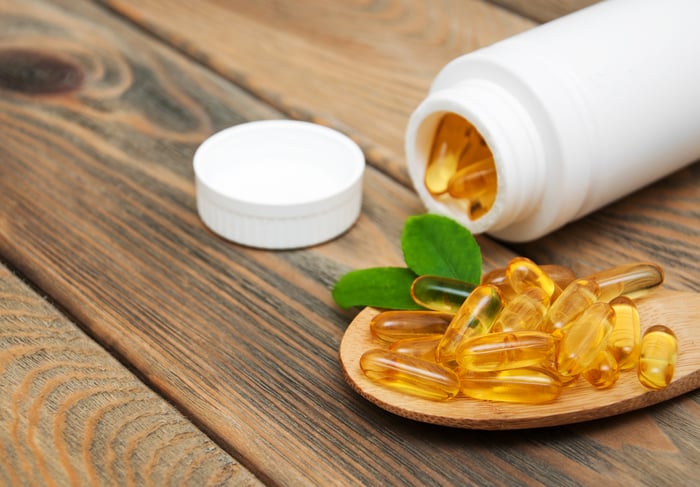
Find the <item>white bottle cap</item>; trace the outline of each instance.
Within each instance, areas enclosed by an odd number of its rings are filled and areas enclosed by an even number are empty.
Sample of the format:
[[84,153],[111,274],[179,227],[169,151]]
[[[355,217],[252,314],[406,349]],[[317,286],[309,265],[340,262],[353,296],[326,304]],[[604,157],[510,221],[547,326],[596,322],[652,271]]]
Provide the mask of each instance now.
[[365,164],[364,156],[357,144],[344,135],[332,129],[311,123],[285,120],[247,122],[224,130],[204,141],[194,154],[194,162],[198,211],[202,220],[212,231],[229,240],[248,246],[269,249],[286,249],[310,246],[332,239],[345,231],[353,224],[360,214],[362,196],[362,180]]

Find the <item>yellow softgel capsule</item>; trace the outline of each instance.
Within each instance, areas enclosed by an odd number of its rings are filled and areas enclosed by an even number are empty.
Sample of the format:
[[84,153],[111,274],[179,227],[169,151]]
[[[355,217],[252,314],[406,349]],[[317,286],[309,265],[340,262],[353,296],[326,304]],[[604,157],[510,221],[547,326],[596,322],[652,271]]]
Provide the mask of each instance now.
[[452,320],[437,348],[436,357],[438,362],[451,366],[456,366],[456,352],[461,342],[471,337],[486,334],[490,329],[502,307],[502,300],[500,292],[495,286],[487,285],[481,285],[476,287],[462,305]]
[[590,306],[571,324],[564,331],[559,346],[557,358],[557,369],[561,375],[573,376],[580,374],[587,370],[598,354],[607,347],[607,340],[612,330],[614,321],[614,311],[608,303],[596,302]]
[[454,315],[452,314],[433,311],[413,311],[394,310],[380,312],[371,319],[369,324],[370,330],[373,335],[381,340],[388,342],[393,342],[401,339],[410,338],[422,337],[426,335],[443,334],[449,325]]
[[598,300],[599,290],[597,283],[590,280],[578,279],[568,285],[551,305],[539,330],[560,336],[563,328],[570,324],[590,306]]
[[561,291],[554,282],[539,266],[529,259],[522,257],[515,257],[509,263],[506,268],[506,274],[508,282],[514,291],[518,294],[523,292],[530,287],[538,287],[542,289],[552,301]]
[[591,275],[586,278],[597,282],[601,291],[600,300],[608,302],[618,296],[633,294],[656,287],[662,284],[664,279],[664,274],[662,268],[656,264],[644,262],[637,262],[623,265],[601,271]]
[[534,368],[521,368],[490,372],[470,372],[459,369],[460,387],[460,395],[482,400],[529,404],[549,403],[557,399],[562,390],[562,384],[555,372],[546,369]]
[[550,334],[534,331],[519,331],[515,332],[490,333],[477,337],[468,339],[459,346],[457,353],[457,359],[460,369],[474,371],[490,371],[537,366],[552,368],[555,356],[556,341]]
[[428,191],[435,196],[447,193],[449,180],[457,171],[460,158],[471,142],[470,135],[475,130],[470,123],[460,116],[452,113],[447,113],[440,121],[436,129],[430,154],[426,168],[424,183]]
[[532,287],[527,289],[507,302],[495,322],[492,328],[492,332],[503,332],[525,330],[535,330],[539,328],[548,310],[550,301],[548,295],[540,288],[536,287]]
[[451,313],[456,313],[464,301],[469,295],[476,285],[460,280],[437,276],[429,275],[423,275],[418,277],[413,281],[410,291],[413,301],[427,309]]
[[483,285],[489,284],[498,287],[504,300],[507,301],[511,299],[517,295],[508,282],[506,275],[506,268],[497,268],[483,275],[482,274],[481,283]]
[[436,349],[438,344],[442,338],[442,335],[427,335],[423,337],[403,339],[395,342],[390,345],[388,349],[394,352],[419,358],[436,363]]
[[619,370],[628,370],[636,367],[639,359],[641,336],[640,318],[638,310],[634,302],[629,298],[625,296],[621,296],[610,302],[615,314],[615,321],[612,333],[608,340],[610,351],[617,361],[619,365]]
[[490,156],[475,162],[471,162],[458,170],[450,179],[448,183],[448,193],[455,198],[468,200],[469,217],[473,220],[477,219],[489,211],[495,201],[497,190],[497,174],[493,157]]
[[611,387],[618,381],[620,374],[620,369],[617,361],[609,349],[600,352],[582,375],[591,385],[598,389],[606,389]]
[[451,178],[448,185],[448,191],[450,195],[456,198],[469,198],[475,193],[479,193],[493,186],[495,193],[496,173],[494,162],[492,157],[488,157],[474,162],[469,162],[458,170]]
[[[508,282],[506,274],[506,267],[494,269],[483,275],[481,279],[481,284],[491,284],[497,286],[500,290],[505,301],[508,301],[517,295]],[[547,274],[555,283],[561,289],[566,288],[570,283],[576,279],[576,275],[570,268],[563,266],[551,264],[545,264],[539,266],[541,270]]]
[[471,125],[472,129],[468,129],[468,134],[469,140],[461,154],[458,164],[458,171],[468,165],[486,158],[492,157],[492,154],[484,139],[478,131]]
[[666,387],[670,384],[674,374],[678,353],[678,345],[676,336],[671,329],[663,325],[655,325],[646,330],[642,338],[638,371],[639,380],[642,385],[650,389],[658,390]]
[[364,353],[360,359],[360,367],[366,377],[378,384],[404,393],[433,400],[445,401],[454,398],[459,391],[460,382],[455,372],[432,362],[382,349],[375,349]]

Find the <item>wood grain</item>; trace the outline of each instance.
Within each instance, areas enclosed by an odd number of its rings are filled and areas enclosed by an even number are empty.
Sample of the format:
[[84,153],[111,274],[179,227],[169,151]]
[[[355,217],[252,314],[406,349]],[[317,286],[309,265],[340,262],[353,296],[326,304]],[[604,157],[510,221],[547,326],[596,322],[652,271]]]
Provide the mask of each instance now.
[[333,126],[357,139],[373,164],[408,186],[410,182],[403,160],[403,134],[410,114],[426,94],[432,80],[442,66],[455,57],[532,27],[534,23],[483,1],[448,0],[443,2],[405,1],[360,1],[356,2],[313,0],[288,3],[269,0],[252,2],[244,0],[222,2],[207,0],[188,5],[183,3],[174,8],[168,0],[106,0],[105,4],[294,118],[314,121]]
[[[300,2],[293,8],[281,8],[277,2],[266,0],[255,2],[232,2],[200,1],[194,9],[183,6],[174,9],[166,0],[105,0],[111,8],[292,116],[336,125],[363,143],[369,162],[410,188],[403,157],[403,133],[410,113],[424,97],[436,72],[452,58],[537,25],[493,5],[479,1],[417,2]],[[633,260],[657,261],[665,267],[670,289],[700,290],[700,233],[696,204],[700,199],[700,171],[696,166],[679,172],[547,238],[525,245],[507,245],[520,254],[528,255],[540,263],[558,263],[570,265],[581,275]],[[583,8],[589,0],[539,0],[531,2],[512,0],[510,6],[545,12],[548,17]],[[206,30],[190,27],[192,23],[207,26]]]
[[546,22],[576,11],[595,3],[600,0],[488,0],[494,4],[499,5],[509,10],[539,22]]
[[[167,11],[146,12],[138,8],[160,4],[137,2],[119,7],[140,29],[87,2],[0,1],[0,50],[38,51],[78,67],[83,76],[68,89],[55,93],[3,89],[0,99],[0,251],[4,259],[57,302],[103,345],[132,368],[266,483],[288,485],[474,484],[551,485],[596,483],[689,485],[700,465],[697,393],[641,412],[577,426],[514,432],[464,432],[417,423],[390,415],[359,397],[345,383],[336,357],[340,339],[356,310],[339,310],[332,302],[329,289],[347,269],[402,263],[399,239],[404,218],[423,210],[414,192],[374,168],[366,171],[363,213],[353,229],[329,244],[297,251],[267,252],[241,247],[217,238],[206,230],[196,214],[191,157],[198,144],[213,131],[246,120],[283,116],[247,94],[258,86],[268,86],[267,99],[294,115],[336,123],[345,112],[363,123],[351,130],[382,150],[367,146],[370,159],[401,168],[399,153],[404,114],[413,104],[407,96],[359,101],[369,83],[354,81],[334,93],[344,101],[331,100],[326,82],[279,73],[306,73],[304,51],[319,52],[327,67],[334,65],[334,50],[353,43],[330,34],[358,31],[357,37],[376,35],[365,50],[386,49],[404,63],[419,52],[426,56],[439,49],[432,45],[407,51],[401,41],[426,35],[411,22],[449,16],[400,15],[406,3],[357,3],[375,24],[349,14],[332,17],[335,25],[308,41],[304,18],[320,24],[329,19],[322,5],[294,12],[280,3],[247,3],[239,8],[267,9],[265,15],[240,17],[233,23],[228,4],[168,4]],[[471,33],[488,31],[493,39],[531,23],[479,2],[463,3],[475,13]],[[504,265],[513,253],[486,238],[479,238],[488,268]],[[386,71],[400,72],[401,63],[371,63],[379,87],[390,87]],[[244,49],[219,59],[215,48],[228,44],[250,45],[253,38],[256,56]],[[151,32],[200,61],[203,67],[139,29]],[[660,259],[673,283],[682,264]],[[172,17],[183,22],[167,36],[162,25]],[[245,91],[211,72],[227,72]],[[326,102],[338,104],[333,115],[324,118]],[[305,98],[283,94],[287,85]],[[547,256],[557,262],[561,247]],[[419,76],[425,83],[434,74],[425,72]],[[284,46],[305,48],[290,54]],[[346,68],[341,78],[356,79]],[[579,267],[596,267],[604,258]],[[396,26],[406,21],[407,34]],[[431,31],[441,45],[439,30]]]
[[256,479],[169,404],[147,387],[65,317],[0,264],[0,458],[0,484],[7,485],[260,485]]

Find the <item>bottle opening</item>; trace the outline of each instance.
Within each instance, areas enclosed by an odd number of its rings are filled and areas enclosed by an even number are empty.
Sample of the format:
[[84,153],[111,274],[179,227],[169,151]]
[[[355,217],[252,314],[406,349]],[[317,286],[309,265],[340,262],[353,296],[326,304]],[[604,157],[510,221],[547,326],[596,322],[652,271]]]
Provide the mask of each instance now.
[[438,201],[463,210],[471,221],[478,219],[490,211],[496,198],[498,179],[493,154],[482,136],[472,124],[459,115],[448,112],[443,115],[436,127],[425,171],[424,184],[429,193]]

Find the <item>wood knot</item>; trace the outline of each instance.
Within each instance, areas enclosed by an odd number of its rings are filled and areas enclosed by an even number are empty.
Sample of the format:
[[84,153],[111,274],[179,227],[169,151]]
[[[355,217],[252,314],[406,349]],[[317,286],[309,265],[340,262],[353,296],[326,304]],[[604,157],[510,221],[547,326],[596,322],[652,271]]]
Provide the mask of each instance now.
[[84,79],[84,74],[79,66],[49,53],[36,50],[22,49],[0,50],[0,88],[27,94],[59,94],[77,90],[81,85]]

